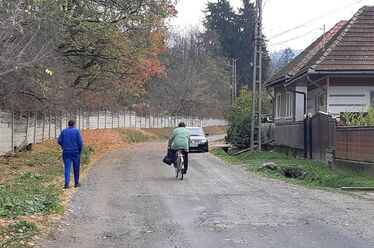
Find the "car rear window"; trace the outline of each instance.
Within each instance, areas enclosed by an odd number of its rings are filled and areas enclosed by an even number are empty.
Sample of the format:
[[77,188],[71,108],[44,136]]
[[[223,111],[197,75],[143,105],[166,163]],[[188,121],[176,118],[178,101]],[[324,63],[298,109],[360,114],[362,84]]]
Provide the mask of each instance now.
[[200,128],[187,128],[190,134],[190,136],[205,136],[204,131]]

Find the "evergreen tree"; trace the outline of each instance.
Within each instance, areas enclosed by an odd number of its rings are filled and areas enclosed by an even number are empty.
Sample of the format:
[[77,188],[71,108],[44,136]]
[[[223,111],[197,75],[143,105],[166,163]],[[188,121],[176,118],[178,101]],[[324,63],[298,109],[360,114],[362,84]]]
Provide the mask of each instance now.
[[277,73],[283,68],[287,65],[294,59],[295,55],[292,49],[290,48],[286,48],[286,49],[274,52],[271,55],[271,70],[270,77],[274,76]]
[[221,47],[220,54],[216,55],[222,55],[229,58],[233,58],[236,54],[235,53],[235,45],[237,44],[237,40],[236,24],[236,15],[233,10],[228,1],[229,0],[220,0],[216,3],[208,3],[207,7],[205,20],[204,24],[207,30],[207,33],[217,33],[218,37],[219,44],[215,44]]
[[[243,7],[239,9],[239,13],[235,13],[227,0],[220,0],[216,3],[208,3],[206,11],[205,21],[206,33],[209,37],[213,31],[217,34],[219,43],[214,45],[221,47],[214,51],[220,51],[220,54],[228,58],[232,58],[237,59],[237,72],[238,86],[239,90],[246,86],[252,88],[253,66],[254,44],[255,22],[255,9],[254,4],[249,1],[251,0],[243,0]],[[265,42],[263,42],[263,79],[267,78],[270,61],[269,55],[266,46]],[[263,39],[265,41],[264,36]]]

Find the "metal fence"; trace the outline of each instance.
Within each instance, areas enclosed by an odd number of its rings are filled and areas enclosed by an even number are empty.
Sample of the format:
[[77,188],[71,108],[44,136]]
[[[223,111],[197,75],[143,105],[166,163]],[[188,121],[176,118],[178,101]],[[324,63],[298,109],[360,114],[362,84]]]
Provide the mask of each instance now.
[[304,124],[303,120],[298,122],[284,123],[276,123],[275,126],[275,132],[274,136],[275,144],[279,146],[285,146],[295,148],[303,149],[304,147]]
[[36,112],[26,113],[18,113],[4,112],[0,111],[0,156],[9,152],[13,152],[21,146],[25,144],[41,142],[45,140],[57,138],[62,129],[67,127],[68,120],[72,119],[76,120],[76,125],[80,130],[93,129],[130,128],[153,128],[176,127],[180,121],[185,122],[187,126],[199,126],[203,127],[210,126],[219,126],[228,124],[226,120],[179,116],[151,115],[140,115],[135,112],[131,111],[114,112],[99,110],[101,111],[76,111],[73,113],[45,114]]
[[368,126],[366,127],[337,127],[335,130],[335,154],[336,158],[349,160],[374,162],[374,142],[373,144],[374,136],[374,126]]

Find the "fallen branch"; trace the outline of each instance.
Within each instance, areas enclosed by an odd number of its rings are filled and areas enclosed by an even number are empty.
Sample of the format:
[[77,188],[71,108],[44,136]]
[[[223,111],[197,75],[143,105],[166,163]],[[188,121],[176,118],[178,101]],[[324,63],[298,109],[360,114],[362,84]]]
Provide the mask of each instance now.
[[[251,151],[251,148],[247,148],[245,149],[240,151],[234,154],[233,155],[233,156],[237,156],[241,154],[246,152]],[[260,145],[264,145],[272,143],[274,140],[269,140],[265,142]],[[259,146],[257,145],[255,145],[254,148],[255,149]]]
[[349,191],[374,191],[374,187],[341,187],[342,190]]

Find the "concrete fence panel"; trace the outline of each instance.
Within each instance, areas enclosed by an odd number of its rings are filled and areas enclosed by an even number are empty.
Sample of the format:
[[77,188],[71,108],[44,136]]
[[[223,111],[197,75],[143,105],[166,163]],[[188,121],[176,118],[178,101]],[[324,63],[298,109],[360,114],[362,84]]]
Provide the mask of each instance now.
[[61,131],[68,126],[68,120],[75,119],[77,127],[82,130],[91,129],[131,128],[154,128],[173,127],[177,126],[179,122],[183,121],[189,126],[200,126],[202,127],[218,125],[228,125],[227,120],[209,119],[203,119],[196,117],[174,116],[156,115],[158,114],[139,115],[133,111],[126,111],[114,112],[102,110],[88,111],[78,110],[71,113],[65,113],[61,112],[51,114],[34,112],[28,113],[21,113],[13,114],[8,112],[0,111],[0,155],[4,155],[5,153],[12,152],[22,144],[37,143],[50,139],[54,139],[58,137]]

